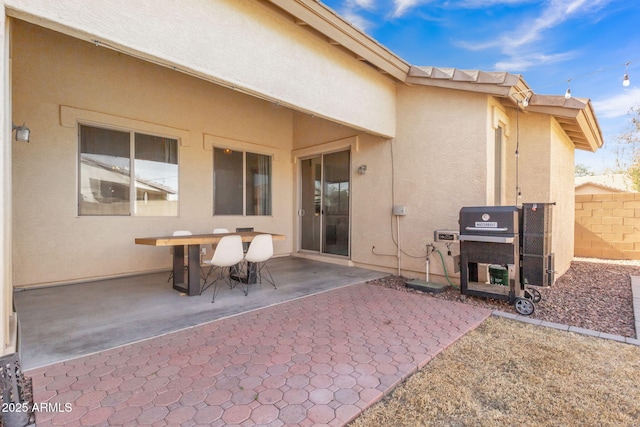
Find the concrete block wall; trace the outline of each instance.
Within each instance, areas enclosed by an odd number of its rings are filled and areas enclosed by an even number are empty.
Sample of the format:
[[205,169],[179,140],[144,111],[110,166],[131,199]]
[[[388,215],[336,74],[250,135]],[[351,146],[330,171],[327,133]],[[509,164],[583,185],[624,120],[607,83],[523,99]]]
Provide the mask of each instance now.
[[640,259],[640,193],[617,193],[613,194],[598,194],[576,195],[575,212],[575,256],[608,259]]

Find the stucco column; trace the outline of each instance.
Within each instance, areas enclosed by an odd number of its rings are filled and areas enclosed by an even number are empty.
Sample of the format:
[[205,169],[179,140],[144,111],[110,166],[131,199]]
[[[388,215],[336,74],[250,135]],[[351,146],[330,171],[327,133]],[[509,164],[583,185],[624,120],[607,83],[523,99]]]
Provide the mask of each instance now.
[[11,273],[12,269],[11,252],[11,150],[11,137],[12,133],[11,122],[11,98],[9,44],[9,31],[8,18],[6,17],[4,1],[0,1],[0,7],[3,18],[0,22],[0,37],[2,37],[0,45],[0,81],[2,81],[2,107],[4,114],[0,115],[0,147],[0,163],[1,167],[0,180],[0,198],[1,202],[0,217],[0,256],[0,306],[0,355],[9,352],[10,339],[9,326],[9,320],[12,313],[12,288]]

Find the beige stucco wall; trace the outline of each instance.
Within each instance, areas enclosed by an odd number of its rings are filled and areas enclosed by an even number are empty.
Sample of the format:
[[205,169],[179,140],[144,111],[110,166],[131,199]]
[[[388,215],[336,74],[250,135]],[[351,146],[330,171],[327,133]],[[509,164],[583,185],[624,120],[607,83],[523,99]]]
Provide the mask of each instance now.
[[232,0],[163,2],[160,8],[156,2],[132,2],[128,0],[70,0],[60,1],[38,0],[5,0],[11,15],[90,41],[97,40],[127,52],[185,70],[231,87],[307,112],[386,136],[395,135],[395,85],[392,80],[345,51],[330,44],[328,39],[311,32],[308,26],[298,25],[291,19],[278,14],[264,2],[257,0]]
[[[393,185],[374,183],[379,201],[367,203],[359,219],[362,224],[362,245],[356,246],[361,252],[354,252],[353,261],[368,265],[382,266],[393,272],[397,264],[395,256],[376,256],[370,251],[373,245],[379,253],[390,255],[396,254],[397,220],[390,215],[392,205],[407,205],[407,216],[399,217],[402,273],[408,276],[424,276],[424,261],[425,245],[433,241],[433,230],[444,229],[459,230],[458,219],[460,207],[490,205],[494,202],[495,130],[500,125],[504,129],[502,201],[504,205],[519,205],[532,202],[554,202],[552,250],[556,258],[556,270],[560,276],[567,270],[573,256],[573,201],[566,195],[573,192],[573,146],[556,122],[550,116],[528,112],[517,115],[515,108],[507,108],[493,98],[485,95],[437,88],[400,86],[398,90],[398,135],[392,142],[368,146],[360,143],[361,157],[370,149],[382,168],[391,168],[391,143],[393,147],[394,173]],[[453,256],[459,254],[459,244],[436,243],[436,247],[443,253],[448,274],[455,280]],[[430,273],[444,280],[442,265],[438,254],[430,258]],[[517,198],[517,186],[522,196]],[[452,256],[446,256],[449,248]],[[519,157],[514,156],[518,148]]]
[[[299,156],[329,151],[348,145],[352,151],[352,182],[351,261],[356,265],[396,273],[398,268],[397,246],[399,225],[400,230],[399,241],[402,252],[400,256],[401,273],[410,277],[423,277],[425,272],[426,244],[433,241],[433,231],[437,229],[458,229],[458,212],[462,206],[485,203],[488,196],[487,175],[491,150],[487,146],[487,96],[443,89],[422,87],[410,87],[398,85],[398,135],[392,140],[361,133],[340,125],[323,123],[321,119],[310,117],[297,117],[294,121],[294,141],[293,162]],[[393,205],[405,205],[408,215],[397,218],[392,215]],[[439,259],[432,258],[433,274],[444,274]],[[453,257],[446,257],[446,247],[439,245],[445,256],[448,271],[453,275]],[[367,166],[366,174],[357,174],[356,169],[363,164]],[[457,245],[452,245],[452,254],[456,256],[459,252]]]
[[[351,236],[351,261],[362,266],[377,268],[394,268],[396,258],[382,257],[372,257],[371,246],[391,239],[390,228],[392,198],[391,183],[392,185],[391,143],[388,139],[358,132],[344,126],[328,123],[321,119],[296,114],[294,122],[294,150],[292,154],[292,161],[303,157],[347,148],[351,148],[351,222],[350,226]],[[296,224],[294,228],[294,241],[298,242],[299,218],[296,218]],[[357,168],[362,165],[367,165],[366,174],[357,174]],[[299,174],[298,166],[294,163],[294,177]]]
[[[208,232],[219,226],[230,228],[249,226],[290,236],[286,241],[276,243],[276,253],[291,253],[292,190],[290,150],[292,146],[292,111],[261,100],[118,53],[16,20],[13,27],[13,116],[28,123],[32,133],[30,144],[13,144],[13,227],[14,285],[20,286],[132,273],[170,267],[169,249],[134,245],[134,237],[169,234],[175,229],[188,229],[194,232]],[[91,122],[157,132],[182,139],[179,154],[180,176],[180,213],[178,218],[118,217],[77,217],[78,143],[74,115]],[[273,217],[212,217],[212,144],[273,155]]]
[[[30,124],[34,142],[14,147],[14,232],[21,236],[13,243],[16,286],[84,279],[168,268],[166,249],[134,246],[133,238],[185,229],[207,232],[215,226],[251,226],[288,235],[286,241],[277,243],[276,251],[282,255],[298,250],[297,205],[297,156],[350,147],[352,152],[351,260],[357,265],[395,272],[398,265],[396,242],[401,246],[400,266],[404,275],[423,276],[425,245],[432,242],[434,229],[457,229],[459,211],[462,206],[493,204],[494,132],[498,124],[505,126],[504,204],[549,201],[563,193],[566,162],[572,162],[573,148],[548,116],[530,113],[519,116],[519,133],[515,128],[515,112],[487,95],[432,87],[395,85],[385,78],[384,83],[365,73],[360,91],[375,81],[383,109],[364,102],[368,99],[325,92],[308,91],[328,104],[350,104],[350,110],[375,111],[367,120],[383,112],[392,115],[398,126],[396,138],[390,139],[331,122],[319,115],[293,110],[147,62],[20,21],[15,21],[14,47],[14,116]],[[76,216],[77,140],[75,119],[149,130],[181,138],[180,159],[180,216],[176,218],[89,218]],[[212,144],[274,155],[274,217],[212,217]],[[243,11],[276,31],[298,31],[268,11],[262,22],[257,8]],[[519,183],[524,197],[515,200],[515,144],[520,136]],[[57,251],[62,243],[69,251],[69,256],[42,258],[35,255]],[[322,58],[316,39],[304,32],[309,50]],[[565,242],[554,248],[559,266],[565,266]],[[391,214],[393,205],[406,205],[408,215],[397,218]],[[274,94],[286,94],[289,89],[264,80]],[[352,59],[341,71],[361,72],[360,63]],[[432,258],[431,274],[443,274],[439,258]],[[391,113],[384,105],[391,94],[398,97]],[[356,175],[355,168],[366,163],[367,174]],[[324,68],[336,67],[333,56],[328,56]],[[445,257],[450,274],[453,269],[453,257]],[[563,177],[557,189],[551,189],[557,175]],[[354,83],[346,75],[341,89]],[[226,2],[212,2],[220,7],[235,8]],[[555,241],[573,238],[562,232]],[[18,2],[45,8],[41,2]],[[561,206],[555,221],[569,206]],[[451,246],[452,255],[459,253],[457,245]],[[439,242],[438,247],[444,253],[447,248]],[[307,104],[300,98],[300,110]],[[119,235],[108,231],[117,228]]]
[[[411,277],[424,277],[426,244],[433,241],[433,232],[437,229],[457,229],[459,211],[462,206],[485,204],[487,193],[487,96],[437,88],[398,86],[398,136],[390,141],[376,141],[359,143],[356,165],[367,164],[367,174],[354,177],[354,217],[359,218],[353,229],[353,240],[358,242],[353,249],[353,261],[360,265],[386,269],[391,272],[397,272],[397,257],[398,225],[400,230],[399,241],[402,252],[400,257],[401,273]],[[392,215],[393,205],[406,205],[407,215],[396,218]],[[442,274],[443,270],[439,258],[432,257],[432,274]],[[440,249],[444,252],[449,272],[453,272],[453,258],[446,256],[446,248],[441,245]],[[458,253],[457,244],[451,247],[454,256]],[[355,193],[359,186],[364,193]]]
[[555,268],[557,276],[564,274],[568,269],[573,258],[574,250],[574,238],[575,198],[574,193],[575,187],[574,178],[575,151],[574,146],[555,119],[549,118],[551,125],[551,150],[550,173],[549,178],[551,183],[550,188],[550,200],[556,203],[553,214],[553,239],[552,250],[555,255]]
[[[549,116],[527,112],[519,112],[516,120],[516,109],[509,109],[510,120],[513,124],[513,130],[508,144],[509,160],[509,173],[510,189],[507,193],[507,199],[509,204],[519,204],[533,202],[548,202],[550,197],[551,151],[550,143],[551,133]],[[521,192],[520,198],[516,201],[516,180]],[[519,157],[514,156],[518,146]],[[516,176],[516,163],[518,172]]]
[[[521,111],[518,118],[519,126],[519,142],[518,179],[521,194],[517,204],[539,202],[543,203],[556,202],[553,208],[552,248],[555,258],[556,277],[560,276],[569,268],[573,255],[573,239],[574,203],[573,199],[574,183],[573,173],[574,163],[574,147],[555,119],[547,115]],[[513,128],[509,151],[514,154],[518,131]],[[515,155],[509,167],[510,179],[515,188]],[[509,203],[513,203],[516,197],[515,192],[508,192]],[[515,110],[509,110],[511,121],[515,124]]]

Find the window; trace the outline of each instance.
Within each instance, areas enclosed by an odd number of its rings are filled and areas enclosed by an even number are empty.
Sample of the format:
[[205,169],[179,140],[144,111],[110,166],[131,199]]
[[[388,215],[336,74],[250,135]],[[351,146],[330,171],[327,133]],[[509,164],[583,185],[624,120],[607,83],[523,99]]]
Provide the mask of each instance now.
[[78,208],[79,215],[95,215],[178,216],[178,164],[177,160],[178,140],[128,131],[108,129],[84,125],[80,125],[79,133],[80,147],[79,195]]
[[214,215],[271,215],[271,165],[272,161],[271,156],[239,151],[235,151],[228,149],[214,148]]

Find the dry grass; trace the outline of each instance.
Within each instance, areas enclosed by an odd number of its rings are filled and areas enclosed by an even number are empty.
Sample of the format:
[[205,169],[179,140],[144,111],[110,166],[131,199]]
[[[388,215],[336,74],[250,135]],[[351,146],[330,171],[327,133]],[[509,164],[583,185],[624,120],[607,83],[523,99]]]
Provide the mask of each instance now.
[[491,317],[475,330],[463,337],[376,405],[353,422],[353,426],[615,426],[640,426],[640,347],[521,323],[501,318]]

